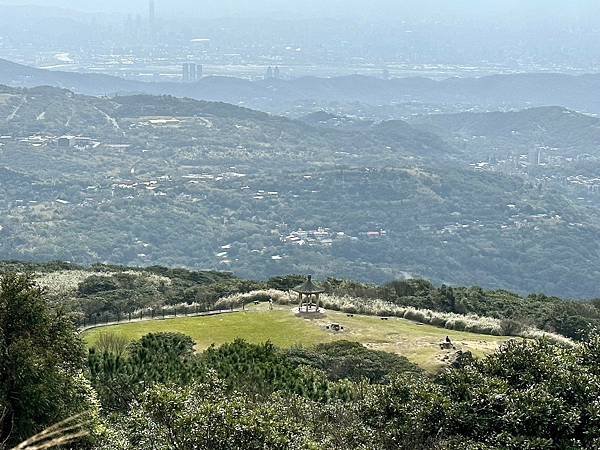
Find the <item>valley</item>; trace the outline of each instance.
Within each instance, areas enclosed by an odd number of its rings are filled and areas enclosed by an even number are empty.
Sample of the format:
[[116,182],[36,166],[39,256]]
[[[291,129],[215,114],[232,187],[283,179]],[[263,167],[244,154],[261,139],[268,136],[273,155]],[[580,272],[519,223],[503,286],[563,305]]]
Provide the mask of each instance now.
[[[574,194],[556,184],[470,166],[477,157],[436,128],[396,120],[340,129],[274,116],[230,105],[167,97],[138,96],[106,98],[86,97],[50,87],[25,90],[3,88],[5,100],[0,105],[0,117],[7,117],[0,129],[0,161],[2,182],[1,255],[4,259],[65,260],[86,265],[99,262],[132,265],[166,265],[230,271],[248,278],[266,278],[280,274],[313,272],[320,277],[336,276],[380,283],[408,276],[428,278],[445,284],[470,284],[584,298],[595,296],[598,271],[591,262],[599,259],[597,209]],[[594,149],[583,141],[586,152]]]

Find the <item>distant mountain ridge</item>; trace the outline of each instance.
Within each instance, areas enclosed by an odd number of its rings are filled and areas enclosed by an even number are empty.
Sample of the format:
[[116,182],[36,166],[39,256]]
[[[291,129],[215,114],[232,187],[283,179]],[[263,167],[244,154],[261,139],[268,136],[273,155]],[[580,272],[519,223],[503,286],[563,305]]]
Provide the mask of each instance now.
[[593,132],[600,137],[600,118],[576,112],[562,107],[555,106],[531,108],[519,111],[479,113],[434,114],[415,118],[409,122],[430,127],[435,131],[458,133],[469,135],[505,136],[519,134],[536,134],[548,136],[558,135],[563,130],[571,130],[571,136],[576,129],[580,133]]
[[[145,94],[123,95],[110,98],[80,95],[66,89],[44,86],[29,88],[16,88],[0,85],[0,134],[23,137],[36,133],[109,135],[112,139],[121,139],[128,132],[120,127],[119,122],[133,118],[156,117],[211,117],[233,122],[241,121],[249,125],[249,129],[265,127],[270,140],[285,141],[292,138],[297,142],[310,145],[335,148],[341,143],[358,152],[373,145],[384,145],[396,155],[426,156],[430,154],[451,155],[454,149],[432,133],[412,127],[404,121],[396,120],[373,125],[368,121],[363,128],[352,130],[318,129],[300,120],[295,120],[227,103],[174,97],[169,95],[153,96]],[[369,134],[370,127],[378,132]],[[231,132],[232,137],[239,128]],[[244,142],[242,137],[238,143]]]
[[490,148],[502,148],[515,150],[521,148],[524,152],[528,148],[539,146],[554,148],[561,156],[575,156],[587,153],[597,155],[600,147],[600,118],[580,113],[559,106],[549,106],[526,109],[519,111],[475,113],[469,112],[450,114],[433,114],[414,117],[409,120],[411,125],[444,137],[448,141],[460,142],[473,141],[475,147],[482,151],[482,139],[486,139]]
[[195,83],[158,82],[154,83],[134,81],[106,75],[52,71],[33,68],[0,59],[0,84],[27,87],[45,85],[66,88],[78,93],[90,95],[111,95],[119,93],[142,93],[154,95],[170,94],[176,96],[246,105],[257,109],[270,110],[283,104],[290,105],[297,101],[315,99],[321,102],[362,102],[372,104],[399,102],[427,102],[465,105],[465,110],[471,105],[493,109],[559,105],[572,109],[600,114],[600,74],[578,76],[552,73],[538,73],[488,76],[479,78],[451,78],[440,81],[417,77],[386,80],[358,75],[330,78],[305,77],[289,80],[262,80],[252,81],[238,78],[209,76]]

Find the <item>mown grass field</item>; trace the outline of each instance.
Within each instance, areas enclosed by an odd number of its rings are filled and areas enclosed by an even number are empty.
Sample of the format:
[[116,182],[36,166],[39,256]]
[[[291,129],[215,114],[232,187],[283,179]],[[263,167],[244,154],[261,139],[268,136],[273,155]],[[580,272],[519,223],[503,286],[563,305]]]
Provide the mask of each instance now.
[[[308,346],[342,339],[359,342],[370,348],[392,352],[405,356],[427,370],[436,370],[444,364],[443,358],[450,352],[439,349],[439,344],[446,336],[450,337],[458,349],[472,351],[477,357],[493,352],[498,346],[509,338],[454,331],[416,323],[408,320],[394,318],[384,321],[377,317],[361,316],[348,317],[343,313],[328,311],[322,317],[310,319],[298,317],[292,308],[278,307],[271,311],[264,304],[244,312],[239,312],[207,317],[182,318],[129,323],[89,330],[84,333],[84,339],[89,346],[93,346],[101,333],[117,333],[131,340],[135,340],[150,332],[179,332],[189,335],[196,341],[198,350],[202,350],[213,344],[219,345],[240,338],[257,344],[269,340],[280,347],[290,347],[296,345]],[[344,327],[343,331],[335,333],[324,328],[333,323],[337,323]]]

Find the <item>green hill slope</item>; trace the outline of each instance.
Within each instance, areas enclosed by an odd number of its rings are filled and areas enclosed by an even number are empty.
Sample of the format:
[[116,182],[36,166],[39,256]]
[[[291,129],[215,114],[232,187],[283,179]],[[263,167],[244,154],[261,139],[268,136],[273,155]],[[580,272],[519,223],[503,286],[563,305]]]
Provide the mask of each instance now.
[[[10,187],[13,174],[36,181],[26,190],[7,188],[0,206],[2,234],[1,259],[58,259],[87,264],[102,262],[135,265],[157,264],[233,271],[244,277],[258,279],[280,274],[313,272],[320,277],[335,276],[379,282],[412,275],[441,282],[513,289],[521,292],[542,291],[563,296],[596,297],[600,263],[600,245],[597,210],[580,206],[558,189],[538,187],[518,177],[472,170],[464,165],[457,150],[432,133],[396,120],[355,129],[327,129],[230,105],[166,97],[139,96],[107,98],[83,97],[53,87],[24,90],[4,88],[0,109],[0,164],[11,172],[0,173],[1,183]],[[73,136],[59,145],[57,138],[63,134]]]
[[597,156],[600,143],[600,118],[583,114],[560,107],[541,107],[519,111],[476,113],[438,114],[412,118],[412,124],[434,132],[453,140],[458,148],[465,145],[470,155],[482,157],[495,154],[525,152],[532,148],[544,146],[547,152],[565,157],[576,157],[583,152]]

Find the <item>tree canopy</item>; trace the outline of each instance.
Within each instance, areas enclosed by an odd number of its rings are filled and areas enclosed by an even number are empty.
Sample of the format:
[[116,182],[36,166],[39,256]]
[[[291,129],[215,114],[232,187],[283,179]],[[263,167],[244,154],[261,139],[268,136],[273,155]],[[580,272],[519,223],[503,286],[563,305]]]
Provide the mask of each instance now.
[[51,308],[39,287],[35,286],[29,276],[12,274],[0,277],[0,441],[17,442],[51,425],[79,412],[89,412],[97,407],[94,392],[84,375],[86,365],[85,349],[75,329],[74,321],[59,308]]

